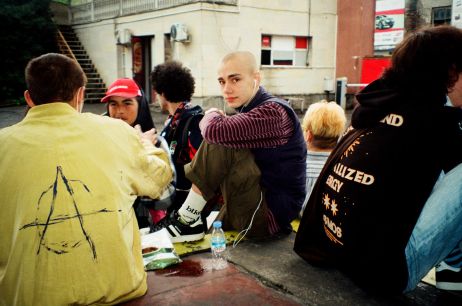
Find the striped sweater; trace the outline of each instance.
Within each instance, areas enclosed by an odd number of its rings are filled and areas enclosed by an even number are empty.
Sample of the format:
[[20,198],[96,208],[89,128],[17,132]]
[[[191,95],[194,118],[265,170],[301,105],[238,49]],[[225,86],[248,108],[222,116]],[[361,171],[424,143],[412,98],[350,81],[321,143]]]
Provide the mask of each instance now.
[[326,162],[331,152],[325,152],[307,151],[306,170],[306,196],[300,213],[300,217],[302,215],[314,186],[320,173]]
[[[294,131],[294,125],[284,107],[275,102],[265,102],[245,113],[240,113],[230,116],[224,116],[217,111],[206,113],[200,123],[200,127],[203,138],[207,143],[217,144],[232,148],[246,148],[250,149],[261,148],[269,148],[281,146],[288,142]],[[268,210],[268,228],[271,235],[278,232],[280,228],[271,210]]]
[[202,135],[205,141],[212,144],[217,144],[232,148],[249,148],[247,149],[277,147],[286,144],[292,135],[294,130],[294,126],[284,107],[274,102],[266,102],[245,113],[240,113],[230,116],[224,116],[218,112],[210,112],[204,115],[200,123],[200,127]]

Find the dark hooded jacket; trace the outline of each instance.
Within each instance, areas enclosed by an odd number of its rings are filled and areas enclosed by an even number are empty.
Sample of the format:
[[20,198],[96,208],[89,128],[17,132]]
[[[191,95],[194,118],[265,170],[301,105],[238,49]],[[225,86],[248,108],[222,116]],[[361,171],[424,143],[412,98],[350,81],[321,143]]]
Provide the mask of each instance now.
[[384,80],[378,80],[366,87],[357,97],[359,105],[352,115],[352,129],[341,140],[330,156],[318,179],[308,203],[297,234],[294,249],[302,257],[311,263],[338,267],[366,289],[390,292],[402,292],[406,286],[408,277],[405,248],[418,217],[441,171],[448,171],[462,160],[462,110],[444,106],[446,96],[439,97],[438,101],[418,99],[389,88]]
[[265,192],[265,197],[269,208],[277,221],[283,232],[291,232],[292,228],[290,223],[296,218],[302,206],[305,196],[306,168],[306,146],[300,124],[298,118],[291,107],[286,102],[271,95],[262,88],[260,88],[251,102],[245,109],[241,109],[241,112],[248,112],[254,108],[262,104],[270,101],[283,106],[294,124],[294,131],[288,142],[282,146],[270,148],[259,148],[251,149],[261,173],[261,185]]
[[195,152],[190,152],[190,146],[197,150],[202,142],[202,136],[199,127],[199,123],[203,116],[203,111],[201,107],[196,105],[190,108],[187,107],[183,109],[180,115],[178,125],[172,128],[171,119],[165,126],[160,135],[164,137],[169,145],[171,157],[175,167],[176,173],[176,187],[177,191],[173,203],[168,209],[170,211],[176,210],[181,206],[185,199],[192,184],[185,176],[184,165],[190,162]]

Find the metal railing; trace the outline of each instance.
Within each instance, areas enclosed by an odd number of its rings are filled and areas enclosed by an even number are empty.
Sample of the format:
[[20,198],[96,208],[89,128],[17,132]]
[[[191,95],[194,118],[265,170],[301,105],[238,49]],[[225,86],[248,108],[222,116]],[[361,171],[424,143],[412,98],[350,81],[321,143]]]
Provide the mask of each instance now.
[[238,4],[238,0],[222,0],[216,1],[208,0],[90,0],[85,3],[70,6],[72,18],[71,19],[73,24],[88,23],[106,19],[152,11],[188,4],[202,2],[217,4],[232,5],[236,6]]
[[63,54],[71,58],[77,62],[77,60],[72,50],[68,44],[61,31],[59,29],[57,32],[57,38],[58,44],[61,54]]

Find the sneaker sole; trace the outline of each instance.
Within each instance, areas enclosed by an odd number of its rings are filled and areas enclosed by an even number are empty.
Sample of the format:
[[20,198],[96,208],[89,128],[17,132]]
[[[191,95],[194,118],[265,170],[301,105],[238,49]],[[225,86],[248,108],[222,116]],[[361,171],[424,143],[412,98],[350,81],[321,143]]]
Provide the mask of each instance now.
[[441,282],[437,282],[436,285],[437,288],[439,289],[453,291],[462,291],[462,283]]
[[177,237],[172,237],[171,235],[171,240],[173,243],[190,242],[201,240],[204,238],[205,234],[206,233],[201,233],[199,234],[189,235],[185,235]]

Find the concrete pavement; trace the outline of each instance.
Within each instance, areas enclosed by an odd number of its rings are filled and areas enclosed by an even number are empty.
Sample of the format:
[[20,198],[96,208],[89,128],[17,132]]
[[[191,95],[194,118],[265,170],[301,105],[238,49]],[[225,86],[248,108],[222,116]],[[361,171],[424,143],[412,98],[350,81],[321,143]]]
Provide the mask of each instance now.
[[230,257],[228,269],[218,271],[211,271],[207,268],[210,264],[211,256],[209,251],[181,258],[187,262],[186,267],[167,268],[167,273],[148,271],[148,293],[142,297],[123,304],[127,306],[164,305],[340,305],[363,305],[392,306],[399,305],[416,306],[439,306],[462,305],[462,296],[454,293],[439,290],[429,284],[421,283],[412,293],[405,295],[374,296],[360,289],[341,273],[332,269],[322,269],[311,266],[293,252],[295,233],[276,240],[261,242],[243,241],[235,249],[228,245]]

